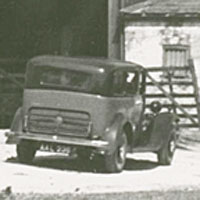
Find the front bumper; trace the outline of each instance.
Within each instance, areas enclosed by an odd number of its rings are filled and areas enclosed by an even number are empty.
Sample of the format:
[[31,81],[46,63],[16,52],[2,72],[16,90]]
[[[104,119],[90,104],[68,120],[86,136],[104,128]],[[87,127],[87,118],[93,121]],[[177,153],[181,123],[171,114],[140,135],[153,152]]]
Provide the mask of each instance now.
[[19,140],[28,140],[47,143],[53,143],[66,145],[73,146],[83,146],[97,149],[102,150],[107,150],[109,145],[110,144],[106,141],[100,140],[92,140],[83,138],[79,138],[62,136],[53,135],[55,136],[49,135],[39,134],[25,133],[19,132],[21,133],[11,132],[6,132],[5,135],[7,138],[6,144],[17,144],[21,141]]

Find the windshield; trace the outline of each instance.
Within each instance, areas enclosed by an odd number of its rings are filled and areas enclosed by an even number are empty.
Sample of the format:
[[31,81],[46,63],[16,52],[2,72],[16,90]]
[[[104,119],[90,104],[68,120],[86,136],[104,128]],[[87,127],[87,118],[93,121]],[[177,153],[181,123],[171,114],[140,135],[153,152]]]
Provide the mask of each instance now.
[[63,90],[76,91],[88,93],[98,94],[102,94],[103,92],[102,85],[103,81],[102,80],[102,76],[101,76],[97,74],[88,73],[80,71],[71,70],[46,66],[41,66],[43,67],[31,67],[27,70],[26,79],[26,88],[50,89]]

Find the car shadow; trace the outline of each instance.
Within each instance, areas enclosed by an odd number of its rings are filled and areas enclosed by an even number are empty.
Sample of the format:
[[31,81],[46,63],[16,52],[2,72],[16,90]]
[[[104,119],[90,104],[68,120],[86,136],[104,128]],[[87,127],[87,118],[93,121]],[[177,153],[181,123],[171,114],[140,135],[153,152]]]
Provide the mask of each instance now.
[[126,164],[124,169],[129,171],[146,170],[150,170],[155,168],[159,166],[158,162],[151,161],[149,160],[145,160],[131,159],[127,159]]
[[[24,164],[25,165],[35,166],[39,167],[46,168],[61,170],[73,171],[82,172],[101,173],[103,173],[103,169],[102,162],[98,159],[96,158],[92,160],[87,159],[73,158],[67,156],[54,155],[50,155],[46,156],[36,156],[31,164]],[[6,160],[6,162],[7,162],[15,164],[19,164],[19,160],[15,157],[11,157]],[[22,164],[24,163],[20,163],[21,164]]]
[[[87,159],[76,158],[72,158],[67,156],[59,155],[50,155],[46,156],[36,156],[32,163],[27,165],[53,169],[71,171],[83,172],[92,173],[104,173],[106,174],[105,168],[103,162],[103,158],[101,157],[96,157],[91,160]],[[124,170],[130,171],[145,170],[150,170],[155,168],[158,166],[157,162],[149,161],[150,160],[127,159],[127,161]],[[11,157],[6,160],[6,162],[13,163],[19,163],[16,157]]]

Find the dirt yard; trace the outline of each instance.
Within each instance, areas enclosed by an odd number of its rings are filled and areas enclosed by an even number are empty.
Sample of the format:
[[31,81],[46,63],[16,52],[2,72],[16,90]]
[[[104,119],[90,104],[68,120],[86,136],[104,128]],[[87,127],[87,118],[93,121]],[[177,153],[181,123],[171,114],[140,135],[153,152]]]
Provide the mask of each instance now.
[[[95,170],[95,165],[89,162],[85,163],[78,160],[70,159],[63,155],[51,153],[38,152],[32,165],[24,165],[17,162],[14,145],[6,145],[3,130],[0,130],[0,191],[5,191],[9,186],[13,193],[33,193],[64,194],[68,193],[75,194],[85,193],[83,194],[126,192],[155,191],[172,190],[182,189],[185,190],[193,190],[200,189],[200,150],[199,145],[193,142],[189,145],[189,149],[178,149],[176,152],[174,161],[172,166],[158,166],[157,163],[156,156],[150,153],[140,154],[128,155],[128,160],[124,171],[119,174],[109,174],[101,173]],[[184,141],[183,141],[181,146],[185,148]]]

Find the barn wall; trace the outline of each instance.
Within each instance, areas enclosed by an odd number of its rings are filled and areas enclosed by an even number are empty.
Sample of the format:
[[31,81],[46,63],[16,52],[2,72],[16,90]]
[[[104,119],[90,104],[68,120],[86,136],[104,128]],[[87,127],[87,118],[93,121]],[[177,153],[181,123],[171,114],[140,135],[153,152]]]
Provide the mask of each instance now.
[[[165,24],[159,25],[150,26],[147,25],[145,26],[132,23],[130,24],[126,24],[125,31],[125,59],[128,61],[133,61],[141,64],[145,66],[162,66],[163,62],[163,47],[162,47],[165,37],[168,33],[169,37],[174,34],[178,36],[183,41],[170,41],[173,43],[184,42],[188,43],[191,47],[191,57],[193,58],[195,67],[199,81],[200,86],[200,25],[180,26],[166,27]],[[171,40],[177,40],[174,38]]]

